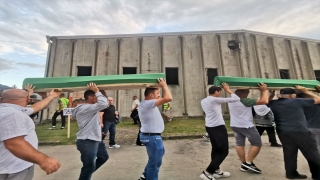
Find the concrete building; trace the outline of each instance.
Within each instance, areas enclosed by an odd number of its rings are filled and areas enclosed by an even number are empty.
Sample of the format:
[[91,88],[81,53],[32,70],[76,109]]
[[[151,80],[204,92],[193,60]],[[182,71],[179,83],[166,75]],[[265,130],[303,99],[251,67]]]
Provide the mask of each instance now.
[[[217,75],[250,77],[267,78],[320,79],[320,40],[301,38],[243,30],[231,30],[226,31],[181,32],[171,33],[134,34],[124,35],[103,35],[81,36],[47,36],[48,50],[45,77],[88,75],[100,75],[165,72],[170,89],[173,95],[172,116],[203,116],[199,101],[207,96],[207,89],[213,84],[213,78]],[[116,106],[124,117],[129,117],[133,95],[137,95],[140,101],[143,97],[143,90],[130,90],[108,91],[108,95],[114,97]],[[51,117],[57,104],[52,103],[48,112],[44,112],[44,119]]]

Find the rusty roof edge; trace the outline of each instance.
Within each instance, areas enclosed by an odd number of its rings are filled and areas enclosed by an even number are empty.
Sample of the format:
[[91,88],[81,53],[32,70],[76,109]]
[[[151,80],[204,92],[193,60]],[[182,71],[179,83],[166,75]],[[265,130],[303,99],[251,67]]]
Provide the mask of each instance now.
[[237,33],[246,33],[256,35],[270,36],[273,37],[283,38],[296,40],[307,41],[317,42],[320,43],[320,40],[307,38],[293,36],[283,35],[254,31],[241,29],[242,30],[227,30],[207,31],[195,31],[175,32],[154,33],[147,33],[127,34],[123,34],[103,35],[84,35],[64,36],[46,36],[47,40],[47,42],[51,42],[49,40],[53,38],[60,39],[97,39],[118,38],[123,38],[138,37],[142,37],[163,36],[167,36],[188,35],[195,35],[216,34]]

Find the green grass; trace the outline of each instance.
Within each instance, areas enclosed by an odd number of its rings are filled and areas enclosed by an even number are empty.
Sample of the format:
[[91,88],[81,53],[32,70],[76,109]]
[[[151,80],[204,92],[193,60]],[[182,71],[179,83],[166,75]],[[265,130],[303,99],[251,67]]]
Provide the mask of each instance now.
[[38,124],[36,127],[36,132],[40,143],[41,142],[59,142],[62,144],[71,144],[75,141],[76,137],[76,133],[78,132],[78,126],[76,122],[77,121],[71,121],[70,126],[70,138],[67,138],[67,129],[61,130],[59,126],[54,130],[47,129],[51,127],[51,124],[46,123],[42,124]]
[[[165,131],[163,132],[163,136],[173,136],[194,135],[205,134],[205,123],[204,119],[196,119],[192,118],[188,119],[180,119],[176,118],[178,119],[173,119],[173,121],[169,123],[170,122],[165,122]],[[70,138],[67,138],[67,129],[61,131],[59,126],[54,130],[47,130],[52,125],[47,123],[36,125],[36,131],[40,142],[59,142],[59,144],[73,144],[76,138],[76,134],[78,131],[78,127],[76,121],[71,121],[71,126]],[[136,130],[138,125],[133,125],[133,120],[126,120],[117,125],[117,128],[122,129],[132,129]],[[229,127],[230,121],[226,120],[227,131],[231,132],[230,125]]]

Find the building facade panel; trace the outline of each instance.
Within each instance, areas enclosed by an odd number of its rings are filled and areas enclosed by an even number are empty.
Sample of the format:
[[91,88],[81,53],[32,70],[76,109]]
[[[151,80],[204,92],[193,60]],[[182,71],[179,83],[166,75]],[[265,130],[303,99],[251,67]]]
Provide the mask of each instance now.
[[[211,85],[208,75],[212,76],[216,75],[273,78],[310,79],[315,79],[315,71],[320,69],[320,41],[294,37],[285,36],[241,30],[242,31],[223,31],[201,32],[126,35],[94,36],[48,37],[50,41],[46,73],[47,77],[56,76],[78,76],[78,66],[91,67],[91,75],[125,74],[129,72],[140,73],[151,73],[164,72],[167,76],[167,81],[170,81],[169,88],[173,94],[172,109],[172,115],[176,117],[185,116],[203,116],[199,101],[208,95],[208,89]],[[118,109],[125,118],[131,114],[132,95],[137,95],[139,99],[143,99],[143,90],[132,90],[107,91],[108,95],[114,97]],[[48,111],[44,113],[43,119],[50,119],[58,103],[53,101]],[[227,43],[234,40],[240,43],[240,50],[231,50]],[[259,91],[253,91],[251,97],[259,97]],[[227,107],[223,105],[223,111],[227,111]]]

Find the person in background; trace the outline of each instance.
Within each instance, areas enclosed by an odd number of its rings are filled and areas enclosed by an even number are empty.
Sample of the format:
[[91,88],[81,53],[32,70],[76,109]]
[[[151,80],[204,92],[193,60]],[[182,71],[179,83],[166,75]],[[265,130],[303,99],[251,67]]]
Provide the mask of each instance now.
[[140,140],[146,147],[147,152],[148,156],[148,162],[145,168],[143,173],[140,177],[140,180],[158,180],[158,175],[162,161],[163,156],[165,152],[161,134],[164,130],[164,122],[162,118],[161,114],[157,106],[163,105],[164,103],[172,101],[172,96],[166,83],[166,82],[163,78],[158,79],[159,85],[162,89],[164,94],[162,98],[160,98],[160,92],[159,88],[146,88],[144,93],[145,99],[140,103],[138,111],[139,116],[141,123],[141,129]]
[[232,96],[229,98],[221,98],[221,93],[222,87],[212,86],[208,89],[209,94],[206,98],[201,101],[201,106],[206,115],[205,120],[205,125],[207,134],[208,133],[212,147],[211,156],[211,161],[209,165],[206,169],[200,176],[201,179],[206,180],[213,180],[216,178],[225,177],[229,177],[230,173],[225,171],[225,172],[220,169],[221,164],[227,156],[229,152],[229,146],[227,129],[226,129],[221,107],[221,104],[226,103],[231,103],[240,101],[240,98],[232,92],[229,88],[228,84],[224,83],[223,82],[222,86],[225,91]]
[[99,112],[109,106],[107,97],[103,96],[96,85],[93,82],[86,86],[90,89],[84,92],[85,104],[80,104],[72,111],[72,115],[77,121],[79,129],[78,133],[75,135],[77,136],[76,145],[81,155],[81,159],[83,166],[81,169],[79,180],[87,180],[91,179],[92,174],[99,168],[108,160],[109,156],[107,152],[106,147],[102,140],[100,120]]
[[296,98],[296,91],[291,88],[285,88],[280,90],[279,99],[270,101],[268,105],[270,107],[274,114],[277,132],[280,140],[282,144],[283,148],[284,161],[286,173],[286,178],[291,179],[307,179],[307,175],[299,174],[297,170],[297,161],[298,151],[299,149],[308,162],[311,173],[314,180],[320,180],[320,154],[318,150],[315,135],[308,129],[305,115],[304,108],[311,108],[315,105],[320,104],[320,97],[317,96],[310,92],[305,88],[301,86],[296,86],[296,89],[309,96],[310,98],[306,99]]
[[33,93],[34,86],[28,84],[25,89],[28,91],[17,89],[11,89],[1,92],[0,109],[0,151],[1,155],[0,162],[0,180],[32,180],[34,173],[34,164],[38,164],[42,170],[43,170],[48,174],[55,172],[60,168],[60,163],[55,159],[51,158],[44,154],[38,151],[38,139],[35,130],[35,124],[29,116],[30,115],[43,109],[56,98],[58,98],[61,92],[52,90],[46,98],[28,107],[26,107],[29,100],[29,95]]
[[[34,120],[36,116],[36,119],[39,118],[39,112],[35,112],[37,113],[34,113],[28,116],[35,122],[35,120]],[[34,102],[30,102],[27,106],[27,107],[31,107],[34,103],[35,104]]]
[[261,136],[264,132],[266,130],[268,135],[270,146],[275,147],[282,147],[282,145],[277,143],[276,135],[274,125],[275,127],[274,117],[273,113],[270,108],[265,105],[258,105],[253,107],[254,113],[254,119],[256,127],[260,135]]
[[[268,135],[270,146],[275,147],[282,147],[282,145],[277,143],[277,141],[275,131],[275,127],[274,129],[275,124],[274,117],[273,113],[269,107],[265,105],[256,105],[255,107],[254,105],[252,110],[256,127],[260,135],[261,136],[266,129]],[[275,94],[275,92],[276,91],[272,90],[268,92],[270,92],[269,100],[270,102],[273,98]]]
[[65,116],[63,114],[63,109],[68,107],[69,101],[68,99],[64,97],[66,95],[63,93],[62,92],[58,101],[58,106],[56,111],[53,115],[52,120],[52,127],[47,129],[49,129],[52,130],[56,128],[56,119],[59,115],[61,116],[61,120],[62,124],[60,129],[64,129],[65,127],[65,121],[66,123]]
[[[261,93],[259,100],[255,99],[247,98],[250,92],[249,89],[236,89],[235,94],[240,98],[240,102],[228,103],[230,111],[230,115],[231,119],[230,126],[234,133],[236,141],[236,150],[240,160],[242,164],[241,165],[240,170],[244,172],[249,171],[249,170],[257,173],[261,173],[260,169],[256,167],[253,161],[259,153],[262,145],[261,137],[258,131],[254,125],[253,122],[252,106],[259,105],[263,105],[268,104],[269,97],[268,96],[267,86],[263,83],[259,83],[259,89]],[[250,141],[251,145],[248,152],[247,156],[246,158],[245,147],[246,137]]]
[[102,131],[102,141],[104,140],[109,130],[109,148],[120,148],[120,145],[116,144],[115,140],[116,130],[116,123],[115,121],[117,116],[119,115],[114,105],[113,104],[114,102],[112,97],[108,97],[109,105],[109,107],[100,111],[100,124],[103,124]]
[[138,124],[138,123],[134,117],[136,117],[136,116],[138,113],[138,107],[140,103],[139,100],[138,100],[136,95],[134,95],[132,99],[133,99],[132,107],[131,109],[131,113],[130,117],[133,119],[134,123],[134,124]]
[[[307,126],[310,131],[315,135],[317,142],[319,152],[320,154],[320,104],[316,104],[311,107],[304,107],[304,112],[307,122]],[[303,93],[301,93],[296,96],[299,98],[313,98],[307,94]],[[317,91],[319,91],[320,93],[320,85],[318,86],[317,87]]]
[[168,122],[171,122],[173,118],[172,115],[170,118],[170,114],[171,104],[170,102],[166,102],[168,103],[164,103],[163,106],[163,110],[162,114],[166,119]]

